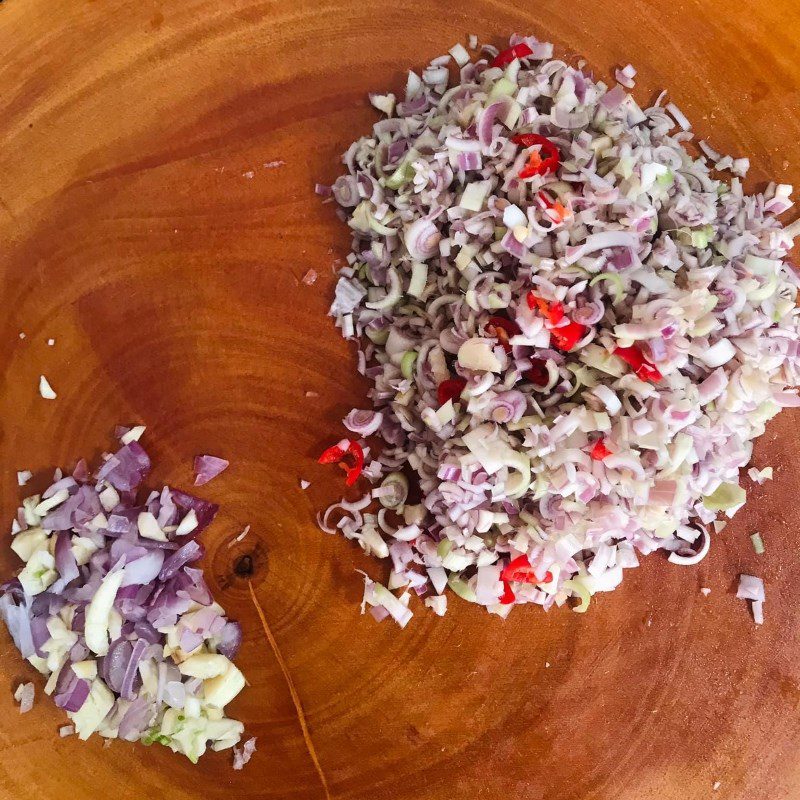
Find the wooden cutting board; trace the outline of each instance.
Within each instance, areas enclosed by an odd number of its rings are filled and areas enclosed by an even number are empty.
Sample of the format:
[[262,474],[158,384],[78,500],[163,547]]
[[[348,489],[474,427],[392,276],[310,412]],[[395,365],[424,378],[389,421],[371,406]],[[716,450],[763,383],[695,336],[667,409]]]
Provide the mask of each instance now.
[[[314,526],[314,512],[340,496],[341,475],[314,464],[313,455],[341,435],[340,417],[363,401],[366,385],[354,377],[354,356],[326,318],[336,267],[347,253],[347,234],[312,186],[337,176],[338,155],[377,118],[365,101],[367,90],[401,89],[407,67],[418,68],[472,32],[496,44],[514,30],[552,39],[563,56],[582,55],[601,77],[632,60],[640,72],[636,93],[644,102],[663,86],[718,149],[753,159],[751,188],[770,178],[800,184],[800,12],[794,0],[732,4],[718,0],[571,2],[270,0],[5,0],[0,11],[0,513],[9,524],[20,496],[13,471],[32,468],[43,486],[46,468],[109,448],[115,423],[147,423],[146,445],[157,462],[152,481],[190,487],[192,456],[206,452],[230,458],[232,468],[201,492],[224,507],[206,538],[210,582],[222,604],[246,626],[241,664],[252,686],[229,708],[258,739],[258,752],[243,772],[232,772],[230,753],[209,755],[197,768],[163,748],[57,738],[63,719],[0,630],[0,797],[19,800],[245,798],[288,800],[322,797],[288,694],[235,565],[244,554],[252,556],[257,592],[296,682],[333,796],[342,800],[691,800],[709,798],[790,800],[800,797],[800,653],[797,582],[800,571],[796,414],[784,413],[756,448],[755,465],[775,467],[775,481],[750,490],[749,505],[723,533],[699,568],[681,568],[653,555],[612,594],[596,598],[588,615],[518,608],[506,622],[456,600],[444,620],[418,610],[407,630],[359,616],[360,568],[379,578],[384,570],[343,539],[324,535]],[[758,629],[733,589],[742,570],[766,578],[766,624]],[[22,678],[35,680],[40,701],[22,718],[10,695]],[[36,391],[40,374],[47,375],[59,398],[46,402]],[[761,530],[768,552],[755,557],[747,534]],[[4,577],[18,567],[4,545],[0,564]],[[321,276],[311,287],[299,280],[311,267]],[[231,548],[230,542],[247,523],[251,535]]]

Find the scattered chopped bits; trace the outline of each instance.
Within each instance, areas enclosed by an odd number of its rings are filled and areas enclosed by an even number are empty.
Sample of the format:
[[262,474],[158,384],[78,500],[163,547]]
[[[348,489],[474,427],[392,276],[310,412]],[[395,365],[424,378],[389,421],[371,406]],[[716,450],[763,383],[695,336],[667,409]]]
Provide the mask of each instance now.
[[763,580],[757,577],[745,574],[741,574],[739,580],[739,586],[737,592],[737,598],[746,600],[752,602],[751,609],[755,622],[758,626],[764,623],[763,606],[765,599],[765,592]]
[[323,451],[317,460],[321,464],[339,464],[345,472],[346,476],[345,485],[350,486],[354,485],[362,473],[365,459],[365,451],[358,441],[347,439],[343,439]]
[[242,541],[249,533],[251,529],[251,525],[247,525],[243,530],[237,537],[237,541]]
[[58,728],[59,736],[62,738],[69,736],[75,733],[75,729],[73,725],[65,725]]
[[615,75],[617,82],[629,89],[632,89],[635,85],[634,79],[638,71],[630,64],[629,64],[623,68],[615,70]]
[[707,587],[701,587],[700,590],[701,594],[703,594],[703,596],[708,597],[711,593],[711,589]]
[[53,338],[51,338],[47,340],[47,345],[52,347],[53,345],[54,347],[56,340]]
[[138,425],[133,427],[121,435],[120,440],[123,445],[126,445],[139,440],[146,430],[146,426],[142,425]]
[[744,178],[750,170],[750,159],[745,157],[734,159],[730,169],[733,175]]
[[234,760],[233,761],[233,770],[241,770],[250,760],[253,754],[256,750],[256,737],[252,737],[245,742],[241,748],[234,746],[233,751]]
[[314,391],[306,391],[305,393],[305,397],[308,398],[317,398],[320,396],[318,392]]
[[721,786],[721,781],[715,781],[712,787],[713,792],[714,791],[718,791]]
[[765,551],[765,546],[761,535],[759,532],[755,532],[750,536],[754,551],[758,555],[762,555]]
[[23,683],[18,686],[14,694],[14,698],[19,704],[20,715],[26,713],[32,709],[34,703],[35,691],[34,683],[27,682],[29,683]]
[[277,168],[283,166],[286,162],[283,160],[277,159],[279,160],[274,160],[263,163],[263,168],[268,169],[272,169]]
[[254,178],[255,174],[254,170],[249,170],[243,173],[242,172],[242,176],[248,179],[250,179]]
[[51,400],[57,398],[57,395],[45,376],[41,374],[39,384],[39,392],[42,398]]
[[752,481],[760,485],[761,485],[767,481],[773,479],[773,467],[767,467],[760,470],[754,467],[748,470],[748,475]]
[[18,486],[22,487],[26,485],[33,475],[31,471],[27,470],[17,471],[17,478]]
[[302,283],[309,286],[314,284],[318,278],[318,272],[312,268],[305,273],[302,279]]
[[251,530],[251,527],[248,523],[241,532],[228,543],[229,548],[235,544],[240,542],[244,540]]
[[388,116],[391,116],[394,112],[396,100],[396,96],[392,93],[381,94],[375,93],[370,93],[369,97],[371,105]]
[[678,106],[670,102],[665,106],[665,110],[672,116],[675,121],[683,131],[688,131],[692,127],[691,123]]
[[403,597],[408,597],[407,592],[399,598],[383,585],[373,581],[363,573],[365,587],[361,607],[362,614],[365,613],[366,606],[371,606],[371,612],[374,618],[379,621],[389,616],[403,629],[414,615],[403,601]]
[[310,485],[310,481],[301,478],[300,483],[300,488],[303,490],[307,489]]
[[436,595],[425,598],[424,604],[433,610],[436,615],[441,616],[445,615],[447,607],[447,597],[443,595]]
[[20,340],[24,340],[26,338],[26,334],[24,332],[20,332],[19,334],[19,338]]
[[204,485],[219,475],[229,466],[230,462],[225,459],[210,455],[195,456],[194,463],[195,480],[193,485],[197,486]]
[[741,574],[739,578],[739,585],[736,596],[740,599],[765,601],[765,592],[763,580],[757,577],[745,574]]
[[470,34],[468,41],[470,49],[474,50],[478,48],[478,36],[474,34]]
[[449,52],[453,59],[459,67],[465,66],[470,60],[469,54],[462,44],[458,43],[451,48],[450,48]]

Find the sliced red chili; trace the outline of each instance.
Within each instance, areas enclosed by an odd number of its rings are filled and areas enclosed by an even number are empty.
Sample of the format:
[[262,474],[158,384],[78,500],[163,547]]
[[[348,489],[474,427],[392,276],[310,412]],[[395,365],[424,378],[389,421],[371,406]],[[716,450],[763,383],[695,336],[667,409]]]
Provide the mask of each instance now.
[[348,450],[342,448],[340,444],[337,444],[326,449],[318,458],[318,463],[323,464],[331,464],[340,462]]
[[542,359],[531,359],[532,366],[524,373],[524,377],[529,381],[535,385],[541,387],[547,386],[550,380],[550,376],[547,368],[546,361]]
[[539,201],[545,208],[550,209],[554,208],[555,202],[551,200],[547,193],[543,191],[541,191],[537,194],[537,198]]
[[466,381],[462,379],[449,379],[440,383],[437,389],[437,398],[440,406],[445,404],[450,400],[456,402],[466,386]]
[[601,437],[594,444],[590,452],[591,458],[600,462],[612,453],[605,445],[605,440]]
[[556,201],[550,213],[551,217],[556,222],[561,222],[573,213],[559,201]]
[[623,359],[634,371],[639,378],[644,381],[656,382],[660,381],[663,377],[657,367],[647,360],[639,347],[635,345],[628,347],[615,347],[613,353]]
[[486,332],[498,339],[505,352],[509,353],[512,349],[509,339],[514,336],[521,334],[521,330],[517,324],[509,319],[497,316],[489,317],[488,323],[485,328]]
[[518,582],[534,584],[539,583],[547,583],[552,581],[552,575],[548,570],[545,574],[543,578],[539,578],[531,565],[527,556],[523,554],[512,560],[501,572],[501,580],[511,582]]
[[[325,464],[331,464],[338,463],[344,470],[346,474],[346,478],[345,482],[347,486],[353,486],[363,471],[364,461],[364,455],[362,447],[355,441],[349,440],[345,440],[348,445],[346,450],[342,446],[343,442],[328,448],[319,456],[318,463]],[[344,459],[348,456],[352,458],[352,464],[346,463]]]
[[585,335],[588,330],[586,326],[569,320],[566,325],[559,325],[565,318],[564,306],[559,302],[550,303],[535,295],[532,291],[527,294],[527,303],[532,310],[538,309],[548,320],[549,324],[554,327],[549,328],[553,342],[560,350],[571,351]]
[[551,329],[550,333],[556,347],[566,352],[571,351],[585,335],[587,331],[586,326],[575,322],[570,322],[565,326]]
[[519,172],[519,177],[523,179],[556,171],[560,164],[560,153],[555,143],[540,134],[526,133],[511,137],[512,142],[526,148],[539,147],[539,151],[534,151],[530,154],[528,164]]
[[654,383],[662,380],[663,376],[655,365],[646,361],[637,371],[637,376],[644,381],[649,381]]
[[553,142],[540,134],[532,133],[522,133],[511,136],[511,141],[524,147],[532,147],[538,145],[551,147],[555,147]]
[[565,318],[565,314],[562,302],[556,302],[551,304],[547,315],[551,325],[557,325]]
[[531,290],[527,295],[527,304],[531,310],[539,310],[542,315],[546,317],[551,325],[556,325],[563,320],[565,315],[562,303],[558,301],[550,303],[539,297]]
[[613,352],[614,354],[621,358],[635,370],[637,370],[644,364],[644,357],[641,351],[635,346],[629,347],[616,347]]
[[516,59],[526,57],[532,55],[533,51],[526,43],[522,42],[506,49],[498,53],[490,63],[490,67],[505,67]]
[[506,605],[514,603],[515,599],[515,595],[508,581],[503,581],[504,587],[504,591],[503,595],[499,599],[500,604]]
[[544,163],[540,155],[537,151],[532,151],[529,155],[527,164],[519,171],[518,178],[525,179],[544,174],[547,170],[543,167]]
[[556,223],[562,222],[571,212],[558,200],[551,200],[546,192],[542,191],[538,193],[537,197],[544,209],[547,217],[552,221]]
[[364,462],[364,455],[362,447],[356,441],[351,441],[348,454],[354,457],[354,465],[351,467],[345,467],[346,477],[345,485],[350,486],[354,485],[357,480],[360,476],[363,470]]

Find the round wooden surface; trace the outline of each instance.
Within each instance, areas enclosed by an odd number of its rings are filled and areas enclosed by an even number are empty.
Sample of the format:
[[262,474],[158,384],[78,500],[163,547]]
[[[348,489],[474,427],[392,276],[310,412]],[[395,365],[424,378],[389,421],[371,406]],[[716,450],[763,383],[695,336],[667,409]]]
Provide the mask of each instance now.
[[[343,539],[321,534],[312,517],[342,490],[339,472],[315,465],[312,456],[343,431],[338,421],[351,406],[362,404],[366,385],[355,377],[353,355],[326,317],[336,267],[347,253],[347,234],[312,187],[337,175],[339,154],[376,119],[364,100],[367,91],[401,87],[407,67],[420,67],[472,32],[496,44],[514,30],[553,40],[562,55],[583,55],[600,76],[631,61],[638,67],[641,100],[663,86],[719,150],[753,158],[752,187],[769,177],[800,184],[800,15],[795,0],[733,4],[717,0],[631,0],[394,2],[330,0],[7,0],[0,5],[0,513],[9,523],[20,496],[13,471],[32,468],[41,487],[46,468],[109,448],[115,423],[147,423],[146,445],[157,462],[152,481],[190,487],[192,456],[206,452],[228,457],[233,466],[201,493],[223,504],[207,539],[210,583],[228,612],[246,626],[240,663],[252,686],[228,709],[258,738],[258,752],[242,773],[230,770],[230,753],[209,755],[197,766],[163,748],[57,738],[63,715],[40,695],[33,711],[21,718],[10,694],[17,681],[34,677],[0,631],[0,796],[20,800],[187,798],[322,798],[321,788],[302,740],[290,697],[234,563],[244,553],[254,556],[256,589],[303,699],[313,737],[334,797],[343,800],[693,800],[706,797],[787,800],[800,796],[800,687],[798,503],[797,415],[783,414],[757,446],[755,464],[776,466],[775,481],[751,490],[749,503],[697,568],[677,568],[656,555],[628,574],[619,591],[597,598],[588,614],[520,608],[505,622],[457,599],[443,620],[421,608],[405,630],[358,615],[362,568],[379,578],[384,570]],[[759,629],[733,590],[741,570],[764,576],[767,584],[766,624]],[[59,398],[47,402],[37,394],[39,374],[47,375]],[[768,552],[757,558],[747,535],[760,529]],[[0,562],[4,577],[19,565],[4,546]],[[310,267],[321,275],[313,287],[299,281]],[[248,523],[251,535],[231,548],[228,543]]]

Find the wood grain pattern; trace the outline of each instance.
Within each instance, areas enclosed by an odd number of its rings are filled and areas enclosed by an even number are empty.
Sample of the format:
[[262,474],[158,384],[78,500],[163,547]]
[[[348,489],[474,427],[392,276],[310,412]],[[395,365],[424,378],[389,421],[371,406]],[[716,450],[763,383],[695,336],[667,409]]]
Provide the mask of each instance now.
[[[254,556],[256,588],[298,687],[334,798],[345,800],[700,800],[791,800],[800,796],[800,649],[796,582],[800,569],[796,414],[783,414],[757,448],[756,465],[776,465],[776,481],[751,491],[750,503],[698,568],[680,569],[655,555],[585,616],[521,608],[505,622],[459,602],[443,620],[420,612],[405,631],[358,616],[359,568],[380,571],[349,543],[316,530],[312,515],[340,491],[339,475],[315,465],[309,456],[339,432],[338,419],[364,396],[351,353],[325,318],[336,264],[347,252],[347,235],[311,187],[336,175],[338,154],[375,119],[363,98],[368,90],[401,86],[404,74],[473,32],[496,42],[516,30],[551,38],[562,53],[583,55],[600,75],[630,60],[640,69],[639,96],[663,86],[719,149],[754,159],[754,184],[769,177],[800,184],[800,15],[795,0],[730,4],[721,0],[573,2],[270,0],[6,0],[0,8],[0,513],[8,521],[19,498],[13,470],[43,468],[101,450],[117,422],[146,422],[158,480],[189,486],[191,457],[202,451],[225,455],[234,465],[204,493],[224,506],[206,540],[212,587],[225,607],[247,627],[241,663],[252,685],[231,709],[258,738],[258,752],[244,772],[231,772],[229,754],[208,756],[196,767],[161,748],[56,738],[62,716],[46,701],[20,720],[10,695],[13,682],[30,675],[0,632],[0,796],[19,800],[105,797],[293,800],[322,797],[287,691],[233,562],[244,553]],[[757,630],[732,588],[742,569],[764,575],[768,585],[767,624]],[[46,373],[59,396],[49,403],[36,393],[39,374]],[[755,557],[747,534],[759,529],[768,554]],[[322,276],[312,288],[298,281],[310,266]],[[227,543],[248,522],[252,534],[232,549]],[[16,566],[0,547],[3,575]],[[300,477],[313,481],[307,493],[297,488]]]

